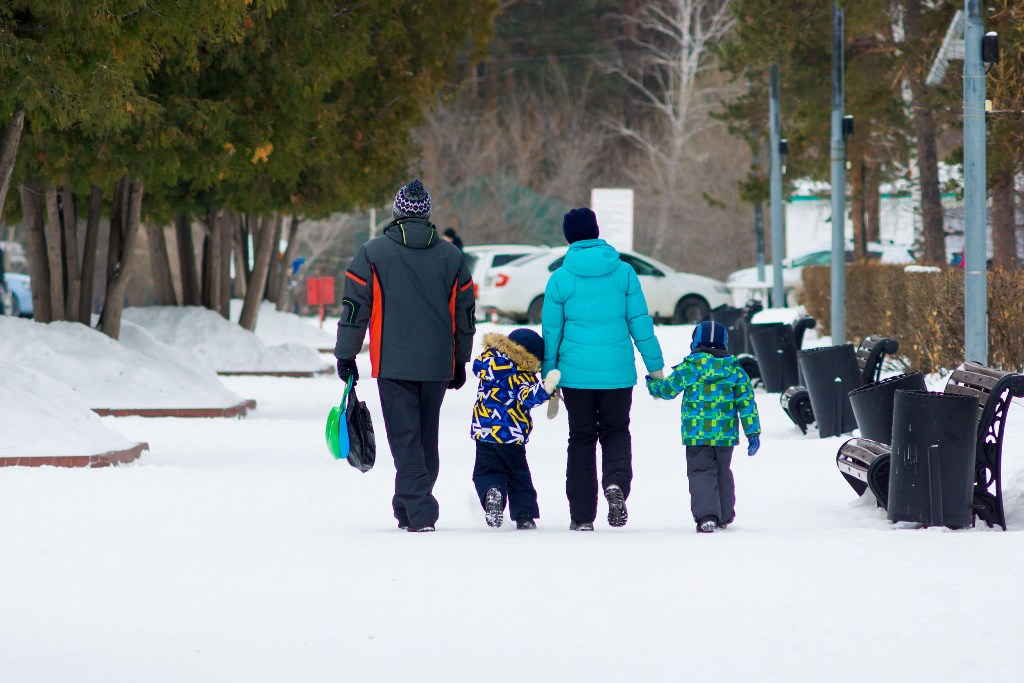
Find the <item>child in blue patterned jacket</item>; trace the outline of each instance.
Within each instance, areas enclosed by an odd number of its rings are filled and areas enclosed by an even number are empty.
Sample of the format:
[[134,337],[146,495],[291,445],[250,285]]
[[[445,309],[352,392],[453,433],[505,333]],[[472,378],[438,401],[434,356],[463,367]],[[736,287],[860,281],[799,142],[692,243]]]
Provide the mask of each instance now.
[[501,527],[506,500],[518,529],[535,529],[539,511],[536,493],[526,458],[525,447],[532,429],[531,409],[549,400],[557,385],[561,373],[553,369],[542,383],[537,378],[544,349],[542,337],[532,330],[520,327],[507,336],[496,333],[487,333],[483,340],[484,350],[474,362],[473,368],[480,381],[473,413],[471,436],[476,442],[476,456],[472,478],[485,513],[485,520],[490,527]]

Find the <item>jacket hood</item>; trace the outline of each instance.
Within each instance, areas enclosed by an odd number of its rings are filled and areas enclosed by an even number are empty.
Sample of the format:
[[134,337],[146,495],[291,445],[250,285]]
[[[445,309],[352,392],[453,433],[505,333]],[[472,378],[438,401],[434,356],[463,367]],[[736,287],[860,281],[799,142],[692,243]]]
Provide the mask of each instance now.
[[415,217],[408,217],[395,220],[384,227],[383,235],[398,243],[410,248],[421,249],[431,247],[439,241],[436,227],[426,219]]
[[687,366],[692,369],[698,382],[717,382],[725,380],[731,375],[736,364],[735,358],[726,351],[718,349],[708,349],[702,348],[687,356],[681,365]]
[[530,353],[522,346],[514,342],[505,335],[491,332],[484,335],[483,342],[483,347],[493,349],[505,356],[516,365],[519,370],[527,372],[538,372],[541,368],[541,361]]
[[586,277],[602,276],[613,272],[621,262],[618,251],[602,239],[576,241],[570,246],[562,266],[574,275]]

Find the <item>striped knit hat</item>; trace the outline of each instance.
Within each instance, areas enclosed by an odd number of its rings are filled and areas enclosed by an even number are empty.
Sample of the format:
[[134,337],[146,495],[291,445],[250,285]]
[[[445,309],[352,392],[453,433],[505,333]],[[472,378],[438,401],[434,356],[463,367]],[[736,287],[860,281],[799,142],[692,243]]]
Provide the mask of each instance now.
[[431,197],[419,179],[414,179],[399,190],[395,197],[393,208],[393,215],[395,219],[410,217],[430,218],[431,210]]
[[713,321],[703,321],[695,327],[693,335],[693,340],[691,344],[691,350],[695,350],[700,347],[711,348],[727,349],[728,343],[728,335],[726,327],[720,323]]

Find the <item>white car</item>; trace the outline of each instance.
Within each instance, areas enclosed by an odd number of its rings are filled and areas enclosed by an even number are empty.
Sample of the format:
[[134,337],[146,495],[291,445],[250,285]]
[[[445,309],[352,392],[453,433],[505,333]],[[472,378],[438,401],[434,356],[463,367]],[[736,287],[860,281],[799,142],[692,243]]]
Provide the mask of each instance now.
[[[730,292],[724,283],[707,277],[677,271],[647,256],[629,251],[620,252],[620,259],[632,267],[640,280],[650,313],[656,320],[680,323],[694,323],[707,318],[710,310],[729,303]],[[503,268],[495,269],[492,284],[481,288],[477,304],[478,308],[498,316],[535,324],[540,322],[545,290],[550,275],[562,265],[568,246],[547,250],[518,260]]]
[[[783,286],[789,305],[795,305],[801,302],[803,286],[802,271],[804,266],[831,265],[831,250],[819,250],[795,257],[783,259]],[[732,292],[737,305],[741,305],[751,298],[761,299],[771,292],[773,285],[773,266],[766,262],[764,280],[759,280],[756,267],[745,268],[734,272],[728,276],[726,283]],[[882,245],[875,243],[869,243],[868,260],[884,263],[911,263],[915,259],[910,249],[904,246]],[[846,259],[848,263],[853,261],[853,251],[846,251]]]
[[464,251],[475,287],[475,293],[478,299],[481,291],[493,281],[493,269],[503,267],[516,260],[528,255],[548,250],[549,247],[523,244],[492,244],[482,245],[465,246]]

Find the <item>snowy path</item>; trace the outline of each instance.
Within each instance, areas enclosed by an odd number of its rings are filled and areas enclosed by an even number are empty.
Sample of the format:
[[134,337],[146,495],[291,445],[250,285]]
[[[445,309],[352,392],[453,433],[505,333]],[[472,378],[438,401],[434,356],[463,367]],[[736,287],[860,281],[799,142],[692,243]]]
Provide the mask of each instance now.
[[[528,450],[542,509],[538,532],[486,528],[470,482],[473,452],[467,429],[474,387],[448,394],[442,418],[441,520],[436,534],[413,535],[397,530],[389,508],[393,473],[373,381],[359,383],[381,437],[378,466],[366,476],[328,457],[323,444],[322,422],[341,385],[336,379],[226,378],[230,390],[259,401],[259,410],[246,420],[107,419],[130,440],[148,440],[153,450],[135,465],[102,470],[0,469],[0,679],[6,683],[66,681],[449,681],[901,681],[960,681],[973,672],[991,682],[1024,681],[1024,554],[1022,476],[1007,480],[1011,533],[894,530],[872,506],[857,500],[834,466],[839,439],[802,438],[782,414],[776,397],[757,392],[765,431],[758,457],[737,456],[738,518],[729,532],[707,536],[693,533],[678,435],[678,403],[653,402],[638,389],[634,396],[634,486],[626,529],[609,530],[600,512],[595,534],[570,533],[564,490],[565,420],[540,420]],[[1011,476],[1024,470],[1024,408],[1017,408],[1013,427],[1017,440],[1005,455]]]

